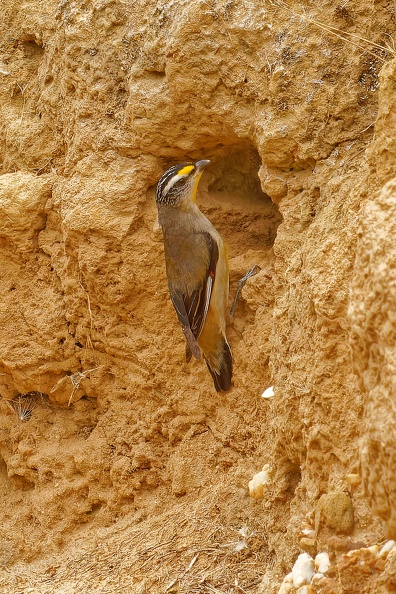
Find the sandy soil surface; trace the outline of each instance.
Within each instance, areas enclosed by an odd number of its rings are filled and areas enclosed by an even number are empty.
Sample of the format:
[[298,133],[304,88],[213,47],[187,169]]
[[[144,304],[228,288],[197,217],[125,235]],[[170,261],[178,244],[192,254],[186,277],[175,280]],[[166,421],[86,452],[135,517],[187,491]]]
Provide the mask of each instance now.
[[[278,594],[388,593],[396,590],[396,548],[388,541],[396,538],[395,354],[396,332],[396,68],[394,3],[369,0],[318,3],[179,0],[90,0],[3,0],[0,7],[0,180],[0,587],[3,594],[221,593]],[[239,280],[253,264],[262,269],[247,282],[227,331],[234,359],[233,388],[218,395],[203,362],[185,363],[183,336],[167,293],[161,231],[156,223],[155,184],[167,167],[175,162],[208,158],[197,202],[222,235],[229,249],[232,296]],[[264,468],[257,492],[249,492],[249,481]],[[328,553],[329,564],[321,565],[317,553]],[[263,399],[262,392],[273,385],[274,396]]]

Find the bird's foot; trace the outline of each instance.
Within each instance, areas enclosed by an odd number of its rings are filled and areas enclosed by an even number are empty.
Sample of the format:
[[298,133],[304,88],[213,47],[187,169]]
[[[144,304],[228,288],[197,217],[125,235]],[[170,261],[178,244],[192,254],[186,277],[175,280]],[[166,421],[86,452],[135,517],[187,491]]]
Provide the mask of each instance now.
[[259,272],[261,271],[261,270],[260,266],[256,265],[249,270],[247,272],[239,281],[233,302],[230,312],[230,317],[233,317],[234,315],[238,299],[241,291],[244,286],[249,278],[255,275]]

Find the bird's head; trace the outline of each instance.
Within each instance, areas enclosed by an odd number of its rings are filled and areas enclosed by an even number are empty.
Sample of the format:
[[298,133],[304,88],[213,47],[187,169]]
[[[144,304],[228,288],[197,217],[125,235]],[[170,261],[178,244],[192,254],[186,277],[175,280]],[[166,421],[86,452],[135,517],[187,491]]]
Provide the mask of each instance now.
[[162,205],[171,206],[180,206],[183,202],[190,201],[195,202],[198,184],[204,167],[211,162],[208,160],[202,160],[195,162],[184,163],[173,166],[166,171],[158,182],[156,194],[156,202],[158,206]]

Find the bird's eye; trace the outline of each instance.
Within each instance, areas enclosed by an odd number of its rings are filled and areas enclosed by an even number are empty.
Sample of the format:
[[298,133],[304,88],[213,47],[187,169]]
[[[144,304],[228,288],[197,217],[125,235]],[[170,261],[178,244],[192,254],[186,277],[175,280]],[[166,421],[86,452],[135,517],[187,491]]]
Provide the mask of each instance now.
[[172,190],[177,192],[177,188],[184,186],[184,185],[188,179],[188,174],[186,174],[180,175],[180,172],[176,173],[178,174],[173,175],[166,185],[165,186],[162,191],[163,197],[167,194]]

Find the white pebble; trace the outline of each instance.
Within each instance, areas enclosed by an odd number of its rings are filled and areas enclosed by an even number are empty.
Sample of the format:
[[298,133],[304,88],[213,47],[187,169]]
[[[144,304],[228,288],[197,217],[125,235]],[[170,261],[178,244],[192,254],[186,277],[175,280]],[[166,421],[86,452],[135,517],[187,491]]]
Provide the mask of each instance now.
[[262,471],[253,476],[252,480],[248,483],[249,494],[252,498],[257,499],[262,499],[264,496],[264,489],[267,484],[271,482],[271,473],[270,468],[268,464],[263,467]]
[[263,398],[267,398],[265,399],[272,398],[274,395],[274,388],[275,387],[271,386],[264,391],[261,396]]
[[305,584],[309,584],[315,572],[315,565],[314,561],[312,557],[306,553],[300,554],[295,563],[292,570],[293,582],[293,587],[298,588]]
[[395,541],[393,540],[389,540],[384,544],[379,553],[379,556],[382,557],[386,557],[391,550],[392,550],[395,544]]
[[278,591],[278,594],[290,594],[294,590],[293,586],[292,577],[292,573],[288,573],[290,574],[286,575]]
[[325,552],[321,552],[323,553],[318,553],[315,558],[315,565],[316,569],[318,572],[323,574],[327,572],[330,566],[330,562],[328,554]]
[[290,573],[285,576],[283,580],[283,583],[288,583],[292,584],[293,582],[293,575],[291,571]]
[[309,528],[304,528],[306,529],[302,529],[301,532],[305,536],[309,538],[315,538],[316,534],[314,530]]

